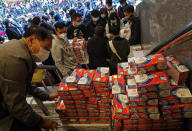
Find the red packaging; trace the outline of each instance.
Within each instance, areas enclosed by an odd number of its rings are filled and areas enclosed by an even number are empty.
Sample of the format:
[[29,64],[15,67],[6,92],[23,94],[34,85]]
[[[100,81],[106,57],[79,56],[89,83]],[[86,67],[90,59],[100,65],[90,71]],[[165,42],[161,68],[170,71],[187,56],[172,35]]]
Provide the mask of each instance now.
[[179,104],[192,104],[192,97],[191,93],[189,89],[181,86],[170,86],[171,94],[171,96],[169,97],[160,98],[160,105],[166,105],[170,104],[168,105]]
[[72,45],[73,49],[78,61],[78,63],[83,64],[87,64],[88,62],[88,54],[86,48],[86,44],[85,39],[77,39],[79,40],[74,40],[72,41]]
[[93,86],[95,87],[99,87],[102,88],[100,87],[107,88],[108,86],[108,82],[109,72],[109,68],[105,67],[98,67],[96,71],[95,75],[93,79]]
[[124,76],[122,75],[113,75],[112,78],[112,94],[125,94],[126,92],[125,91],[125,87]]
[[138,106],[134,107],[130,107],[130,113],[138,113],[136,112],[141,113],[154,114],[159,113],[158,108],[158,106]]
[[65,112],[66,108],[66,106],[64,104],[63,100],[59,99],[57,103],[56,110],[57,113],[60,114]]
[[114,98],[113,100],[114,104],[114,108],[113,117],[116,119],[124,119],[129,118],[130,114],[130,110],[128,104],[128,100],[127,95],[117,94],[113,96],[115,97]]
[[170,84],[168,78],[164,72],[157,72],[153,73],[146,74],[136,75],[135,78],[138,89],[139,90],[146,90],[150,91],[150,88],[154,88],[154,86],[157,86],[159,90],[170,90]]
[[[63,82],[60,83],[60,85],[57,90],[58,94],[58,96],[64,97],[64,100],[66,96],[70,96],[69,91],[69,89],[67,85],[63,79]],[[66,99],[68,99],[67,97]]]
[[182,113],[180,111],[179,113],[175,113],[167,114],[163,114],[163,118],[167,120],[168,118],[168,120],[171,119],[180,119],[184,117]]
[[85,70],[83,69],[76,68],[72,73],[70,76],[66,77],[65,81],[67,84],[69,88],[77,88],[77,84],[79,80],[84,73]]
[[163,55],[161,54],[153,54],[155,55],[151,55],[143,57],[133,57],[128,59],[129,64],[131,62],[135,62],[138,71],[142,71],[144,73],[148,72],[161,71],[167,69],[167,61]]
[[169,69],[167,71],[168,76],[172,76],[170,77],[179,85],[184,85],[185,83],[185,81],[188,75],[189,71],[189,70],[186,66],[182,65],[180,61],[176,59],[172,56],[168,56],[166,57]]
[[84,73],[84,74],[80,79],[78,83],[78,88],[82,91],[84,92],[85,97],[90,97],[95,96],[95,92],[93,87],[92,86],[92,80],[94,76],[95,72],[95,70],[86,70]]

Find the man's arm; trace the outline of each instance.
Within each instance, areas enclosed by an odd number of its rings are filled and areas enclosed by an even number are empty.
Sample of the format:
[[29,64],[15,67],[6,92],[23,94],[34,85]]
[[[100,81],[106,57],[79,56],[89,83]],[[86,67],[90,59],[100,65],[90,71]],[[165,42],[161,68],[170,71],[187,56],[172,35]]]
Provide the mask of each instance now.
[[42,101],[50,100],[49,99],[49,94],[44,91],[43,91],[37,87],[32,87],[34,86],[30,87],[29,86],[28,94],[32,95],[32,96],[36,97]]

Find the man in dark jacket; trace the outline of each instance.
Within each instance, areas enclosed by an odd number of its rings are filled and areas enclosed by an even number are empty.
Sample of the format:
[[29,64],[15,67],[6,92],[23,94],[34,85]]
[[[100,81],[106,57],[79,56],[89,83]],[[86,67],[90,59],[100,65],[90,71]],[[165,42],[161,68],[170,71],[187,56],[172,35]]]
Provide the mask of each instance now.
[[[88,25],[87,27],[89,35],[90,38],[94,36],[92,35],[94,35],[96,26],[102,26],[100,22],[101,22],[100,19],[100,12],[97,10],[93,10],[91,13],[92,20],[91,21]],[[104,29],[104,26],[103,27]]]
[[89,68],[92,69],[96,69],[98,67],[107,67],[108,65],[108,64],[106,60],[108,55],[107,50],[107,42],[108,42],[106,38],[104,38],[105,30],[102,26],[97,26],[95,30],[95,36],[88,41],[87,50],[88,50],[89,60]]
[[129,41],[131,45],[140,44],[141,44],[141,33],[140,24],[140,20],[139,18],[135,16],[134,11],[134,7],[131,5],[129,5],[125,7],[124,11],[125,17],[123,21],[125,22],[129,22],[129,23],[131,26],[131,36]]
[[119,0],[120,4],[120,6],[118,8],[118,15],[120,19],[124,18],[125,17],[124,12],[125,11],[123,11],[128,4],[127,4],[126,0]]
[[127,62],[128,60],[128,56],[130,52],[130,47],[129,42],[125,39],[120,37],[119,35],[120,29],[117,27],[110,27],[109,32],[111,36],[112,41],[109,41],[108,47],[108,51],[110,60],[109,65],[111,73],[111,75],[117,74],[117,64],[121,62]]
[[58,95],[54,94],[48,94],[35,87],[31,87],[31,82],[34,71],[36,67],[35,61],[38,60],[43,61],[48,58],[50,49],[52,45],[52,35],[46,30],[42,28],[38,27],[30,27],[25,33],[21,40],[12,40],[0,46],[0,60],[1,58],[0,67],[0,126],[0,131],[40,131],[40,128],[53,129],[57,127],[57,123],[55,121],[45,118],[34,112],[31,106],[27,103],[26,98],[27,94],[34,96],[38,98],[43,101],[48,100],[53,100]]
[[5,24],[6,28],[6,34],[9,40],[16,39],[18,40],[21,39],[22,36],[18,29],[18,28],[15,27],[11,25],[11,24],[7,19],[4,24]]
[[84,27],[86,26],[82,24],[82,18],[81,14],[77,13],[75,13],[74,15],[73,13],[72,20],[73,22],[72,23],[68,28],[67,33],[67,37],[68,39],[79,38],[77,39],[85,38],[86,41],[88,38],[88,32],[86,27]]

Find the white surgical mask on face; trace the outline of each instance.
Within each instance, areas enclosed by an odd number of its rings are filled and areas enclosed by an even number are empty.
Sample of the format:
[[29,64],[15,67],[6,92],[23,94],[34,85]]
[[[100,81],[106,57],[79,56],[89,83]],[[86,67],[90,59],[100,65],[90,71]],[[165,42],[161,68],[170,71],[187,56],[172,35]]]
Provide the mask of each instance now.
[[66,33],[63,33],[58,36],[62,39],[65,39],[67,35]]
[[99,20],[99,17],[94,18],[93,16],[92,20],[96,22],[97,21]]
[[112,9],[112,6],[108,6],[107,4],[107,9]]
[[105,18],[106,16],[106,14],[101,14],[101,18]]
[[50,52],[51,51],[48,51],[45,49],[41,47],[40,46],[40,50],[38,54],[33,54],[42,62],[48,59]]
[[111,20],[111,23],[114,24],[118,21],[116,20]]
[[80,26],[82,22],[76,22],[77,27]]

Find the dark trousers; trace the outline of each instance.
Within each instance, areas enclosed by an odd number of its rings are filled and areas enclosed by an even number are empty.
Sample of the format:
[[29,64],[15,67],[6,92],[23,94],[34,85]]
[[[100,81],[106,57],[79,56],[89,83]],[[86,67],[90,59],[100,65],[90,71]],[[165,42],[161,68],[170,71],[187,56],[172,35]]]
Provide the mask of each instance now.
[[15,119],[13,122],[12,126],[10,131],[42,131],[40,127],[31,127],[27,126],[21,122]]

